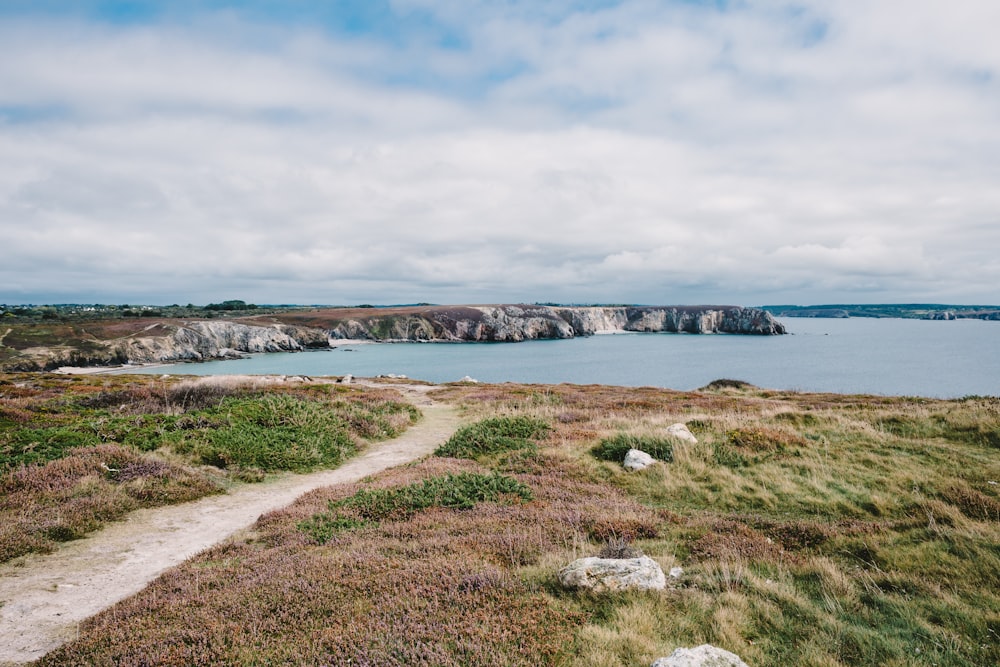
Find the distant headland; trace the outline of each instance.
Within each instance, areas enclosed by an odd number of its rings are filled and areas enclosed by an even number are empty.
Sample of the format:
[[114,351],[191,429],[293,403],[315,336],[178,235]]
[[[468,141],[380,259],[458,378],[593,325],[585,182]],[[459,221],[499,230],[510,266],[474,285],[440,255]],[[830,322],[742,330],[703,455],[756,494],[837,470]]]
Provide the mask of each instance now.
[[201,308],[193,306],[100,306],[0,307],[0,368],[7,370],[50,370],[65,366],[106,366],[236,358],[248,353],[327,349],[346,339],[377,342],[515,342],[538,339],[563,339],[606,333],[625,332],[762,335],[783,335],[786,328],[763,309],[734,306],[568,306],[532,304],[323,307],[257,306],[239,301],[229,301]]
[[919,304],[832,304],[807,306],[787,305],[779,305],[763,306],[762,309],[777,317],[818,318],[844,318],[853,317],[923,319],[936,320],[976,319],[1000,321],[1000,306],[973,305]]

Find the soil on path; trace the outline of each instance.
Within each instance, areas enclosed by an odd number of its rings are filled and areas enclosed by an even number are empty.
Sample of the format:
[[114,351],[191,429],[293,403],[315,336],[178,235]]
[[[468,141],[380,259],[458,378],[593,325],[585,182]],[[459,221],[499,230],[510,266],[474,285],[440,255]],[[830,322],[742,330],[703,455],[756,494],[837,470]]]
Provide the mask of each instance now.
[[15,665],[36,660],[76,636],[81,621],[137,592],[165,570],[253,524],[261,514],[287,506],[304,493],[323,486],[356,481],[364,477],[427,455],[448,439],[461,422],[455,408],[434,402],[426,395],[431,386],[396,386],[423,412],[424,418],[396,439],[370,445],[366,452],[336,469],[301,475],[288,474],[264,483],[240,487],[227,494],[173,506],[136,511],[121,522],[112,524],[87,538],[68,543],[52,554],[29,556],[0,566],[0,665]]

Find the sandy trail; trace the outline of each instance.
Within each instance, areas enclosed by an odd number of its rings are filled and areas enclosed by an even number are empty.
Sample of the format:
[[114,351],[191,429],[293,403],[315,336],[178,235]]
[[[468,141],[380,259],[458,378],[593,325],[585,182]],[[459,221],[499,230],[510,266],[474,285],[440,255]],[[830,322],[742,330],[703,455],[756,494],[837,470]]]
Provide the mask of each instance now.
[[75,637],[81,621],[142,589],[160,573],[254,523],[261,514],[287,506],[305,492],[324,486],[353,481],[429,454],[461,425],[456,409],[431,401],[426,395],[431,386],[398,386],[423,413],[425,418],[395,439],[371,445],[365,453],[334,470],[302,475],[284,475],[272,481],[238,488],[226,495],[210,497],[179,505],[138,511],[86,538],[68,543],[52,554],[30,556],[0,566],[0,665],[15,665],[35,660]]

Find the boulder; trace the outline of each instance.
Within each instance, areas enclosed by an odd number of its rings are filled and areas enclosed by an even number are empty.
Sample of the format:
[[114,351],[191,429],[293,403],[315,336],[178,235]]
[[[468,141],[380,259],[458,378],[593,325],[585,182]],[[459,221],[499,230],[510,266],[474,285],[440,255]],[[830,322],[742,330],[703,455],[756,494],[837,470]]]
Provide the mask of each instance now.
[[350,374],[347,374],[340,379],[340,383],[345,384],[350,384],[354,381],[354,376]]
[[624,458],[623,465],[628,471],[636,471],[645,469],[654,463],[655,459],[646,452],[634,448],[629,450]]
[[647,556],[625,559],[615,559],[592,557],[577,559],[559,571],[559,581],[565,588],[586,589],[596,592],[627,590],[663,590],[666,586],[666,579],[662,569],[657,562]]
[[658,658],[651,667],[749,667],[736,655],[727,651],[707,644],[692,648],[678,648],[668,657]]
[[696,437],[691,433],[685,423],[675,423],[668,427],[666,431],[668,435],[676,439],[694,444],[698,442]]

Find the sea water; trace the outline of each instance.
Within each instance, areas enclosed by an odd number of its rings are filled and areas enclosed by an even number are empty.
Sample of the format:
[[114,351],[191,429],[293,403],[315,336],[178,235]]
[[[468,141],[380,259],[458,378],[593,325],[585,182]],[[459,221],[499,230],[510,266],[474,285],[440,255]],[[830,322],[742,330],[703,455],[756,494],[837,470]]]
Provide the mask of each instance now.
[[782,318],[790,335],[770,336],[663,334],[608,334],[564,340],[529,341],[520,343],[440,343],[340,344],[332,350],[254,355],[245,359],[159,367],[146,372],[206,375],[223,374],[346,375],[366,377],[393,374],[435,382],[451,382],[467,376],[485,382],[604,384],[628,386],[652,386],[686,390],[698,388],[720,378],[738,379],[763,387],[794,390],[951,398],[969,395],[1000,395],[1000,323],[975,320],[936,321],[868,318],[830,319]]

